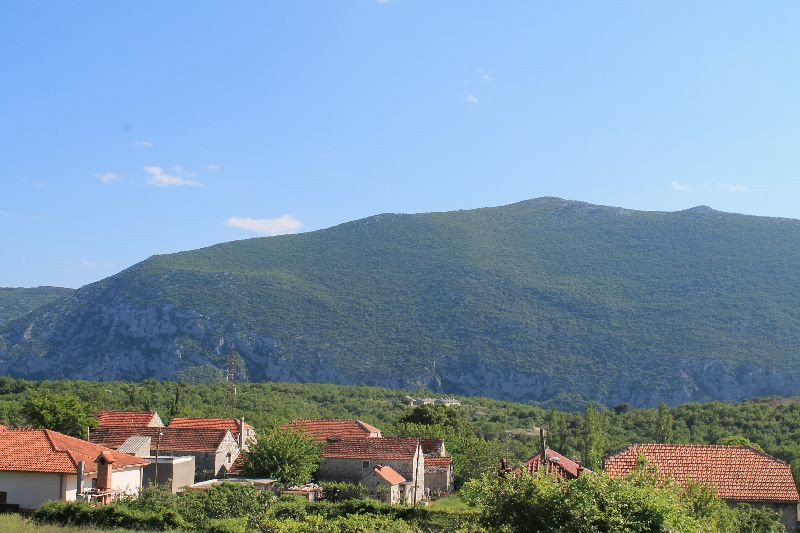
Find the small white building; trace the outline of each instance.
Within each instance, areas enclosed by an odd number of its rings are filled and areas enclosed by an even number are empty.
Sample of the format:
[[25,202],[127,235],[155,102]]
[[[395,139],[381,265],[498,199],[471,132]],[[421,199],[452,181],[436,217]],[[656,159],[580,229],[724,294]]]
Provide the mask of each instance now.
[[[102,493],[107,499],[124,495],[137,495],[142,487],[143,468],[148,460],[119,452],[50,430],[8,429],[0,432],[0,504],[16,506],[21,510],[35,510],[48,500],[76,500],[79,490],[83,493]],[[79,465],[84,469],[80,487],[78,481]],[[103,474],[98,480],[98,469]]]

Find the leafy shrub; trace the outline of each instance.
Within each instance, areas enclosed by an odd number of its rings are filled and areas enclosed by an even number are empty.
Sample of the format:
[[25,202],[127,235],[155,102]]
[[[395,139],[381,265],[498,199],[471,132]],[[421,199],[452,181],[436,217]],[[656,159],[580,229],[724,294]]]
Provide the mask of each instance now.
[[223,483],[203,492],[183,492],[177,498],[177,507],[183,517],[192,524],[203,524],[212,519],[222,519],[246,517],[263,514],[275,498],[272,493],[260,491],[249,485]]
[[133,508],[126,502],[118,502],[101,506],[94,506],[84,502],[51,501],[44,504],[33,514],[33,520],[38,523],[53,523],[63,525],[72,525],[82,527],[91,526],[109,528],[125,528],[137,530],[168,530],[189,526],[175,509],[165,509],[161,511],[147,511]]
[[320,484],[323,488],[327,499],[333,502],[343,501],[353,499],[364,499],[367,495],[367,488],[362,484],[358,483],[336,482],[324,482]]

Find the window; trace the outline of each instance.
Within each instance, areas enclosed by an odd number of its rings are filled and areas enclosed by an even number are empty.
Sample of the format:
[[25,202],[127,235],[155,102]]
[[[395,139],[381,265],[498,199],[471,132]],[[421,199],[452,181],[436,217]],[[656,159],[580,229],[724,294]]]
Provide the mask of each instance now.
[[7,492],[1,491],[0,492],[0,504],[6,504],[7,502]]
[[97,488],[97,478],[92,478],[91,481],[91,488]]
[[226,460],[229,464],[231,461],[232,454],[229,451],[226,456]]
[[370,465],[370,462],[368,461],[362,461],[362,468],[364,469],[368,469]]

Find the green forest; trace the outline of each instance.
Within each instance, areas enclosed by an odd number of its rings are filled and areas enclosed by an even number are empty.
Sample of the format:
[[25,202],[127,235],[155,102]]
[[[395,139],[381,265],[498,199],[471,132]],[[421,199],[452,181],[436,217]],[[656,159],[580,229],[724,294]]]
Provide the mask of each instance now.
[[200,385],[149,380],[141,383],[76,381],[30,381],[0,377],[0,422],[10,426],[43,426],[80,436],[85,435],[86,427],[94,423],[93,414],[102,409],[156,409],[166,424],[174,416],[242,416],[262,434],[293,418],[356,418],[379,427],[386,435],[443,436],[449,453],[453,455],[458,484],[497,470],[501,456],[513,462],[523,461],[539,449],[537,427],[548,429],[548,446],[596,468],[601,457],[633,443],[656,442],[695,443],[719,443],[739,438],[758,446],[768,453],[791,464],[796,477],[800,467],[800,398],[766,398],[734,403],[713,402],[647,409],[634,409],[624,403],[609,409],[589,404],[582,412],[560,411],[533,405],[469,396],[457,397],[463,404],[459,407],[411,407],[406,400],[407,391],[369,387],[320,384],[244,383],[237,385],[236,404],[230,414],[225,411],[225,384]]

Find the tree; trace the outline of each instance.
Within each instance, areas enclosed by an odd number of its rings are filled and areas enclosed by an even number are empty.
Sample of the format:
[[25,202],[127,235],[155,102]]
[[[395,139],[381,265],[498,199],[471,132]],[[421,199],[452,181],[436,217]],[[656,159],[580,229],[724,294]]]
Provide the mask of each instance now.
[[70,393],[64,393],[56,395],[51,395],[30,390],[22,407],[23,416],[29,424],[38,428],[49,429],[80,438],[86,438],[87,428],[96,426],[96,419],[93,413],[94,409],[89,406],[78,397]]
[[563,453],[566,447],[567,431],[567,421],[565,415],[551,408],[548,415],[547,422],[548,439],[551,446]]
[[664,402],[660,402],[658,409],[656,422],[655,439],[657,443],[669,443],[673,441],[674,425],[674,419],[668,406]]
[[251,445],[249,451],[244,451],[244,473],[249,476],[264,477],[272,478],[283,484],[295,484],[308,482],[316,470],[320,461],[321,445],[312,438],[301,432],[290,430],[282,431],[278,429],[265,436],[258,438],[257,442]]
[[414,408],[399,420],[400,423],[410,423],[431,426],[440,426],[448,430],[460,432],[465,431],[471,431],[471,429],[465,415],[465,411],[461,408],[426,404]]
[[582,425],[581,444],[581,453],[582,459],[586,467],[592,470],[597,470],[601,468],[602,458],[604,454],[607,440],[607,426],[604,414],[597,411],[592,404],[587,404]]
[[721,445],[736,446],[746,446],[761,452],[764,452],[763,448],[757,443],[754,442],[743,436],[737,435],[732,435],[721,438],[716,443]]

